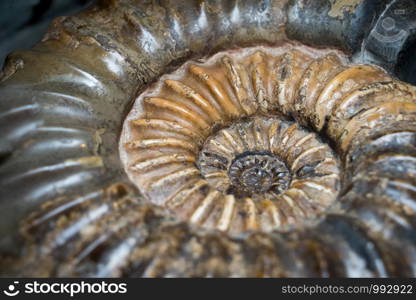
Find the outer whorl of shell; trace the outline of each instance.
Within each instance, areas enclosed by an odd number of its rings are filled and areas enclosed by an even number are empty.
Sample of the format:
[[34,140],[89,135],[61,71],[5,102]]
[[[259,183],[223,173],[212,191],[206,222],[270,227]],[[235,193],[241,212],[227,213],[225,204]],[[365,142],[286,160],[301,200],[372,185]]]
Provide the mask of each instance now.
[[[237,233],[249,230],[262,230],[267,231],[297,226],[322,214],[337,198],[340,186],[340,173],[337,159],[330,147],[314,133],[284,119],[283,115],[293,116],[298,123],[311,127],[331,140],[343,159],[360,139],[367,138],[385,118],[401,120],[414,118],[414,90],[394,81],[380,68],[368,65],[349,65],[345,57],[336,52],[320,51],[287,45],[279,48],[258,48],[218,54],[203,63],[189,62],[174,74],[163,76],[157,84],[140,95],[125,123],[120,149],[127,173],[149,201],[167,208],[182,218],[203,226]],[[384,97],[397,90],[402,94],[400,102],[391,97]]]

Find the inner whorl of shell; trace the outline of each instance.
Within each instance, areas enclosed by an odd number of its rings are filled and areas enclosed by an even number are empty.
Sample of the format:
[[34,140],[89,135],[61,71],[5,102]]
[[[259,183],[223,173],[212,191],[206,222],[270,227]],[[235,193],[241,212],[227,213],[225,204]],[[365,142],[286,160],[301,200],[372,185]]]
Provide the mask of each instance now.
[[[399,82],[394,81],[380,68],[368,65],[348,65],[346,58],[338,52],[311,49],[303,46],[288,45],[275,48],[257,47],[219,53],[203,62],[188,62],[174,73],[162,76],[160,80],[137,98],[124,124],[120,142],[121,159],[128,175],[147,200],[168,209],[180,218],[205,227],[236,233],[252,230],[268,231],[300,226],[323,213],[338,197],[340,185],[340,169],[337,157],[317,133],[332,141],[339,157],[348,166],[351,152],[387,118],[406,118],[406,110],[415,111],[411,101],[415,94]],[[393,103],[389,94],[400,95],[401,103]],[[350,178],[343,173],[343,186],[347,186]],[[344,165],[344,172],[351,173]]]
[[[251,202],[256,206],[256,212],[263,212],[268,207],[275,226],[301,222],[305,218],[311,217],[322,211],[336,198],[337,184],[339,177],[339,173],[336,160],[330,148],[318,140],[315,134],[301,128],[297,124],[274,118],[265,118],[258,115],[253,118],[244,122],[239,122],[219,131],[208,139],[200,151],[197,165],[201,171],[202,175],[212,187],[223,193],[232,195],[237,199],[238,203]],[[320,192],[313,190],[306,192],[306,186],[321,185],[321,190],[328,186],[326,194],[317,202],[318,197],[322,196]],[[293,147],[297,149],[292,152]]]

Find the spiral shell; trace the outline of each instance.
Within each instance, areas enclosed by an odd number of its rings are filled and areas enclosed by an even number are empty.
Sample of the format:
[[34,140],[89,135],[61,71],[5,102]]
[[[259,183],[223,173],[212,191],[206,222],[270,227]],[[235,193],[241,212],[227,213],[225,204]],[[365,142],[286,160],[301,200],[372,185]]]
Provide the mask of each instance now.
[[[335,52],[313,51],[304,47],[293,47],[289,45],[273,49],[246,49],[231,53],[221,53],[202,63],[189,63],[173,74],[164,76],[159,83],[140,95],[125,123],[120,146],[122,160],[131,179],[150,202],[168,208],[183,219],[208,227],[238,233],[248,230],[263,230],[268,231],[295,226],[322,214],[337,198],[340,185],[340,173],[337,159],[328,145],[320,141],[316,135],[280,119],[264,119],[261,114],[291,115],[301,124],[306,124],[330,138],[341,157],[347,156],[355,142],[372,136],[371,127],[384,118],[413,120],[415,89],[410,89],[408,97],[403,97],[397,102],[385,93],[389,90],[397,93],[399,83],[395,83],[383,69],[369,65],[348,65],[346,58]],[[343,186],[351,185],[350,178],[344,178]],[[234,124],[237,120],[249,117],[253,119]],[[383,97],[376,97],[382,91]]]
[[[316,103],[315,107],[303,121],[327,117],[317,113],[329,105],[328,99],[318,97],[319,93],[340,93],[336,90],[328,91],[324,77],[333,86],[342,86],[334,74],[345,72],[357,73],[354,68],[365,68],[366,83],[384,79],[388,77],[383,71],[375,67],[363,66],[349,68],[343,64],[347,59],[340,54],[287,45],[280,48],[245,49],[232,53],[221,53],[202,63],[188,63],[173,74],[164,76],[159,83],[140,95],[126,120],[120,146],[122,160],[131,179],[150,202],[167,208],[183,219],[208,227],[228,231],[233,234],[251,230],[261,230],[268,231],[293,227],[322,214],[337,198],[340,185],[340,176],[338,159],[329,146],[320,140],[317,135],[300,127],[295,123],[283,119],[282,114],[295,113],[295,107],[304,107],[304,102]],[[300,91],[305,92],[300,84],[311,72],[323,81],[320,85],[309,81],[312,88],[306,92],[317,99],[301,98]],[[364,84],[361,79],[348,83],[348,87],[353,88]],[[260,114],[277,114],[281,117],[267,117]],[[239,124],[239,119],[248,119]],[[313,71],[319,66],[318,72]]]
[[[0,141],[0,208],[7,213],[0,220],[1,274],[20,276],[281,276],[300,277],[416,276],[415,214],[416,208],[416,88],[395,79],[378,66],[351,62],[348,54],[332,49],[315,49],[288,39],[286,35],[302,36],[297,30],[310,21],[297,22],[296,15],[307,14],[311,6],[325,9],[337,6],[343,13],[327,24],[346,24],[342,31],[333,30],[317,44],[345,40],[344,34],[356,12],[368,11],[374,1],[357,1],[357,5],[344,10],[341,1],[156,1],[107,1],[78,16],[57,20],[45,39],[32,51],[13,54],[2,76],[0,126],[3,135]],[[355,36],[344,44],[360,45],[359,37]],[[369,20],[360,19],[356,24],[370,24]]]

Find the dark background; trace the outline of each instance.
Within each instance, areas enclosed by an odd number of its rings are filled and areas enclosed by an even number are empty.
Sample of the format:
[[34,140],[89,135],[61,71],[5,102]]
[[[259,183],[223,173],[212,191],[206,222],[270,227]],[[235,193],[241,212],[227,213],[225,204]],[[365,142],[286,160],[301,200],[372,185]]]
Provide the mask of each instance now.
[[0,71],[3,65],[5,57],[12,51],[17,50],[29,49],[35,44],[42,39],[51,21],[58,16],[65,16],[77,13],[92,3],[94,0],[0,0]]

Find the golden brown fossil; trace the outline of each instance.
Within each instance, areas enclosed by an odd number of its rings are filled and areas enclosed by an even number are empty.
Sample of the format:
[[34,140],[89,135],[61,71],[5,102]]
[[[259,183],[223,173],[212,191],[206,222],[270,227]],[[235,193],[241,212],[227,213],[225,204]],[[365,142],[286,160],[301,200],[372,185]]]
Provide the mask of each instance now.
[[[252,230],[269,231],[296,226],[321,214],[337,198],[340,182],[338,159],[329,146],[315,134],[284,118],[282,114],[295,114],[295,107],[303,108],[306,102],[311,103],[311,110],[298,115],[306,123],[308,118],[313,119],[331,97],[311,99],[312,95],[319,96],[318,89],[324,97],[328,93],[339,93],[343,88],[343,82],[336,78],[330,83],[332,90],[308,77],[311,88],[303,98],[299,95],[301,78],[308,75],[316,64],[322,65],[313,75],[318,78],[334,69],[340,72],[355,74],[355,68],[366,68],[366,83],[389,78],[383,71],[375,67],[357,66],[350,69],[341,63],[347,59],[335,52],[315,51],[311,49],[288,45],[278,48],[249,48],[229,53],[220,53],[203,63],[187,63],[172,75],[163,76],[159,83],[140,95],[126,121],[120,145],[122,160],[131,179],[151,202],[168,208],[184,219],[208,227],[236,233]],[[354,78],[348,84],[352,87],[363,83]],[[321,68],[331,63],[328,68]]]
[[[33,51],[13,54],[5,71],[0,93],[0,125],[4,133],[0,144],[1,208],[12,213],[0,219],[3,273],[13,275],[64,276],[416,276],[415,212],[416,186],[416,87],[397,80],[378,66],[352,62],[349,54],[331,48],[315,49],[285,37],[285,1],[238,1],[140,2],[126,1],[106,1],[79,16],[58,20],[45,39]],[[360,0],[344,12],[353,13],[361,7]]]

